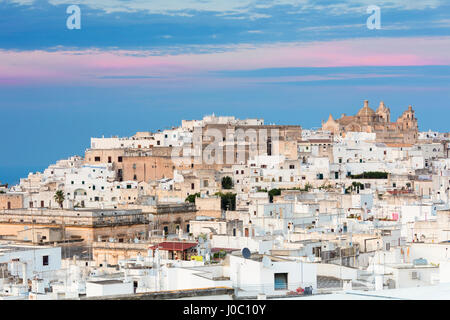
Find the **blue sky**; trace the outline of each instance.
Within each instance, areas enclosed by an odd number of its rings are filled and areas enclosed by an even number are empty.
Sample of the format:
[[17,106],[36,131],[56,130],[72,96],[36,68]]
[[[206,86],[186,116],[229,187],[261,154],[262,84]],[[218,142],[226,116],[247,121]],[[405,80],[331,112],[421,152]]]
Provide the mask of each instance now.
[[[40,170],[59,159],[75,154],[83,155],[92,136],[131,135],[137,131],[152,130],[180,125],[182,119],[195,119],[211,113],[241,117],[262,117],[268,122],[300,125],[306,128],[317,127],[330,113],[337,116],[356,113],[366,98],[374,108],[383,100],[396,118],[410,103],[415,108],[421,130],[448,131],[447,119],[450,114],[450,5],[448,1],[432,0],[417,1],[397,0],[370,1],[362,0],[336,1],[287,0],[265,1],[241,0],[216,1],[190,0],[123,1],[119,0],[76,1],[54,0],[0,1],[0,102],[2,137],[0,181],[14,183],[31,171]],[[77,3],[81,10],[81,30],[67,30],[66,25],[66,7]],[[378,5],[381,9],[381,30],[369,30],[366,26],[368,5]]]

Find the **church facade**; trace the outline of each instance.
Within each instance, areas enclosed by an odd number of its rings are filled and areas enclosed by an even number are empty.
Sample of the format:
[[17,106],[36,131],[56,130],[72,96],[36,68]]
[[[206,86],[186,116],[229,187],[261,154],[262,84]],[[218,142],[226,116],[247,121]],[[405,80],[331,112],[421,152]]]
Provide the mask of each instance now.
[[418,121],[411,105],[395,122],[391,122],[390,110],[382,101],[376,111],[369,107],[369,101],[365,99],[363,108],[361,108],[355,116],[348,116],[344,114],[338,119],[333,119],[331,114],[326,122],[322,121],[322,130],[331,132],[336,135],[344,136],[348,132],[361,132],[376,133],[377,142],[396,144],[413,144],[417,142],[418,134]]

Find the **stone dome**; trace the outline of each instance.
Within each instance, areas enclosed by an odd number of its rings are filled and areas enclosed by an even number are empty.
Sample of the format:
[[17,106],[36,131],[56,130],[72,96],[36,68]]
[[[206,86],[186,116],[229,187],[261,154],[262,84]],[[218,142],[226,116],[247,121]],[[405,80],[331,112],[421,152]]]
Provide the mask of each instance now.
[[375,115],[375,111],[369,107],[368,102],[368,100],[365,100],[364,103],[364,107],[358,111],[357,116],[362,117],[374,116]]

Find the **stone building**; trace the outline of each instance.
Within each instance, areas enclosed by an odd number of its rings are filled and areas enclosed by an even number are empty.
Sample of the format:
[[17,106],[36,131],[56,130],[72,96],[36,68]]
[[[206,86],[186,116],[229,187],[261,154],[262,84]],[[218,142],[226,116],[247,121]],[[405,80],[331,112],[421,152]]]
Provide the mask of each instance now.
[[23,204],[24,199],[23,194],[15,194],[4,193],[0,194],[0,210],[15,209],[19,209],[24,207]]
[[390,143],[404,143],[413,144],[417,142],[418,136],[418,121],[411,105],[395,122],[391,122],[390,110],[382,101],[376,111],[369,107],[369,101],[365,99],[363,108],[361,108],[355,116],[348,116],[344,114],[338,119],[334,119],[331,114],[326,122],[322,122],[322,130],[331,132],[337,135],[345,136],[346,132],[359,132],[376,133],[377,142]]
[[62,228],[63,232],[63,239],[68,240],[78,240],[88,244],[101,238],[117,238],[120,243],[131,239],[143,237],[149,230],[149,224],[148,215],[142,213],[142,210],[135,209],[131,210],[119,209],[115,210],[105,209],[82,209],[76,210],[36,208],[34,209],[21,209],[3,210],[0,215],[0,236],[7,237],[17,237],[21,231],[31,228]]

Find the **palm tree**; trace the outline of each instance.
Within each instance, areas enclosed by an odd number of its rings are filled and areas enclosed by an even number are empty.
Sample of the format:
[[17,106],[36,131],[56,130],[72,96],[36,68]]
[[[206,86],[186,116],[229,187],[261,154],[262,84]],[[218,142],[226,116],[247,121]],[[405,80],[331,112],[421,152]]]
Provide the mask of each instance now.
[[63,207],[63,203],[65,199],[65,198],[64,194],[62,190],[58,190],[58,192],[57,190],[54,196],[55,201],[59,204],[62,209]]

